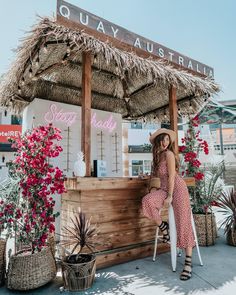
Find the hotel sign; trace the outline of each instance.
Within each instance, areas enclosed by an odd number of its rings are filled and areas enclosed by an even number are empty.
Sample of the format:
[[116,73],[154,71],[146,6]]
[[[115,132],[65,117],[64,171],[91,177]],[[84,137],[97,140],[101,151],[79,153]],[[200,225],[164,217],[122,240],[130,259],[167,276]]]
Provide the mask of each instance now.
[[209,76],[213,77],[214,73],[213,68],[199,62],[175,51],[168,48],[158,43],[154,42],[139,35],[131,32],[123,28],[108,21],[90,13],[76,6],[70,4],[62,0],[57,0],[57,16],[59,16],[67,19],[106,35],[127,44],[145,51],[149,53],[170,61],[187,69]]
[[8,139],[16,139],[20,134],[21,136],[22,130],[22,126],[20,125],[0,125],[0,143],[9,143]]

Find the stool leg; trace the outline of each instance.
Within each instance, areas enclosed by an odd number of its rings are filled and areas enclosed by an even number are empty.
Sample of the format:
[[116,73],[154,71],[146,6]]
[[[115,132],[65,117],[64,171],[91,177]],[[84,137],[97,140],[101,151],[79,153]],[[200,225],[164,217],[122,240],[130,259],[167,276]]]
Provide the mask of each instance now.
[[182,249],[178,248],[177,249],[177,256],[180,257],[182,256]]
[[195,241],[197,250],[199,261],[201,266],[203,266],[203,264],[201,256],[199,247],[198,242],[197,235],[196,231],[195,224],[192,213],[191,211],[191,222],[194,235],[194,237]]
[[177,250],[176,246],[177,242],[177,238],[176,227],[174,213],[172,205],[170,205],[169,208],[169,225],[170,235],[171,253],[171,259],[172,269],[175,273],[176,270],[177,256]]
[[158,239],[159,235],[159,228],[158,226],[156,230],[155,241],[154,248],[153,261],[157,260],[156,259],[157,244]]

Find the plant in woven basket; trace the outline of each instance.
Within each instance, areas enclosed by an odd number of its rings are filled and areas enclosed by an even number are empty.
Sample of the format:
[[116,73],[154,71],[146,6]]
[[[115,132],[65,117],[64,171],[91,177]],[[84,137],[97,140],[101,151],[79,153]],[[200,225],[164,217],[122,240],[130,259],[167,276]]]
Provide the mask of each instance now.
[[232,190],[230,192],[226,193],[222,193],[222,194],[218,202],[218,206],[223,210],[219,210],[225,215],[225,217],[221,224],[221,227],[224,227],[224,232],[226,235],[227,239],[227,243],[230,245],[236,246],[236,192]]
[[0,186],[0,191],[4,196],[0,203],[0,222],[6,231],[8,236],[15,236],[17,244],[21,244],[28,245],[31,249],[32,253],[41,251],[43,247],[47,245],[47,240],[49,233],[55,232],[54,222],[59,213],[54,212],[55,201],[51,195],[57,193],[61,194],[65,191],[64,184],[64,176],[61,170],[49,163],[49,159],[57,157],[63,149],[54,142],[61,140],[60,130],[50,125],[47,126],[40,126],[27,131],[12,142],[12,147],[16,150],[15,155],[15,159],[9,163],[9,178],[4,185]]
[[8,237],[15,236],[17,248],[24,248],[19,251],[10,257],[8,267],[6,284],[9,289],[20,290],[28,290],[40,287],[55,278],[56,274],[56,266],[54,256],[47,242],[49,234],[55,232],[54,222],[59,213],[54,212],[55,201],[52,196],[55,193],[61,194],[65,191],[64,184],[64,176],[59,168],[49,163],[49,159],[57,157],[62,150],[62,148],[54,142],[61,139],[60,131],[51,125],[47,126],[40,126],[28,131],[12,142],[12,147],[16,149],[15,158],[9,165],[9,178],[0,185],[0,194],[2,198],[0,202],[0,221]]
[[[95,248],[97,244],[97,235],[98,233],[96,225],[91,225],[91,218],[87,219],[85,214],[79,209],[78,211],[73,213],[75,214],[70,218],[71,224],[64,227],[60,236],[62,237],[61,245],[67,249],[69,246],[70,250],[66,252],[70,254],[62,259],[62,269],[64,285],[65,288],[71,291],[85,290],[91,286],[94,280],[96,268],[96,263]],[[87,252],[83,253],[81,252],[87,248]]]
[[192,202],[193,212],[202,214],[213,211],[212,210],[212,206],[217,205],[220,196],[221,196],[223,188],[224,182],[221,178],[222,174],[223,174],[224,168],[223,162],[221,162],[216,165],[217,164],[208,164],[207,167],[208,168],[204,167],[204,177],[200,184],[198,188],[198,190],[195,195],[192,196]]
[[185,163],[185,168],[183,172],[182,171],[183,176],[191,177],[195,177],[196,184],[195,188],[189,190],[190,194],[193,213],[200,214],[205,214],[210,211],[212,206],[217,200],[221,193],[222,189],[222,183],[219,177],[223,174],[224,167],[223,163],[209,164],[207,168],[199,161],[199,155],[201,151],[206,155],[208,155],[209,151],[207,142],[200,137],[199,120],[198,116],[197,116],[189,120],[189,129],[187,130],[187,134],[182,140],[183,145],[179,149],[183,156],[183,159]]

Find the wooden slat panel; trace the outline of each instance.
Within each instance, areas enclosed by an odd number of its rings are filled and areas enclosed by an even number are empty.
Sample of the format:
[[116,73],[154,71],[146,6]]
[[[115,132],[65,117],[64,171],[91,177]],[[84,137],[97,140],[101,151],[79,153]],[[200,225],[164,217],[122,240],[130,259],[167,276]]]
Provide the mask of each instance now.
[[147,188],[149,183],[149,179],[129,178],[99,178],[85,177],[83,178],[71,178],[66,180],[65,185],[67,190],[87,190],[114,189],[136,189],[143,188],[141,189]]
[[[99,251],[108,251],[117,252],[118,256],[114,253],[108,255],[106,259],[101,261],[101,265],[105,266],[140,257],[150,255],[149,251],[142,253],[141,249],[143,244],[154,240],[156,227],[154,222],[144,217],[141,212],[141,202],[142,198],[147,192],[147,185],[149,181],[146,178],[145,180],[124,178],[112,179],[83,178],[83,179],[76,178],[67,181],[69,189],[67,193],[62,195],[61,225],[70,225],[70,218],[73,214],[73,208],[81,207],[82,211],[86,214],[88,218],[92,216],[91,222],[98,225],[99,232],[98,239],[102,244],[96,248]],[[163,219],[167,221],[168,210],[164,209],[162,212]],[[126,247],[138,248],[127,252]],[[165,244],[163,249],[169,249]]]
[[[143,246],[140,246],[136,248],[128,250],[125,250],[121,252],[109,254],[98,255],[96,260],[97,264],[97,269],[99,269],[117,264],[126,262],[132,260],[139,259],[144,257],[151,256],[153,255],[154,247],[153,242],[152,244]],[[165,244],[159,244],[157,248],[157,253],[160,254],[169,251],[169,247]]]
[[[105,202],[115,200],[113,201],[118,201],[122,202],[124,200],[134,200],[139,199],[141,200],[142,198],[147,192],[146,188],[142,188],[138,189],[118,189],[116,190],[112,189],[108,190],[101,190],[103,189],[96,190],[96,201],[99,202]],[[71,190],[64,194],[63,199],[64,200],[72,202],[94,202],[94,190],[89,190],[83,191],[82,197],[80,191],[75,190]]]

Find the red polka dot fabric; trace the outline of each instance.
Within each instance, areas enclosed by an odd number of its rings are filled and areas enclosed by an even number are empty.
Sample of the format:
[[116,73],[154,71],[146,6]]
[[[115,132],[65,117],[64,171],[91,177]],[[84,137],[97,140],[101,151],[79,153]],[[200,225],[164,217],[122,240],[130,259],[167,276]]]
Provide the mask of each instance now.
[[[175,182],[174,187],[173,200],[172,204],[175,216],[177,235],[177,248],[184,249],[188,247],[194,247],[195,245],[194,237],[191,222],[191,209],[189,195],[187,187],[184,180],[176,173]],[[168,172],[166,159],[161,162],[159,166],[158,173],[161,183],[161,188],[157,190],[150,193],[143,197],[142,202],[142,211],[144,215],[148,218],[153,220],[160,224],[161,222],[160,210],[163,206],[164,201],[167,197],[168,189]]]

